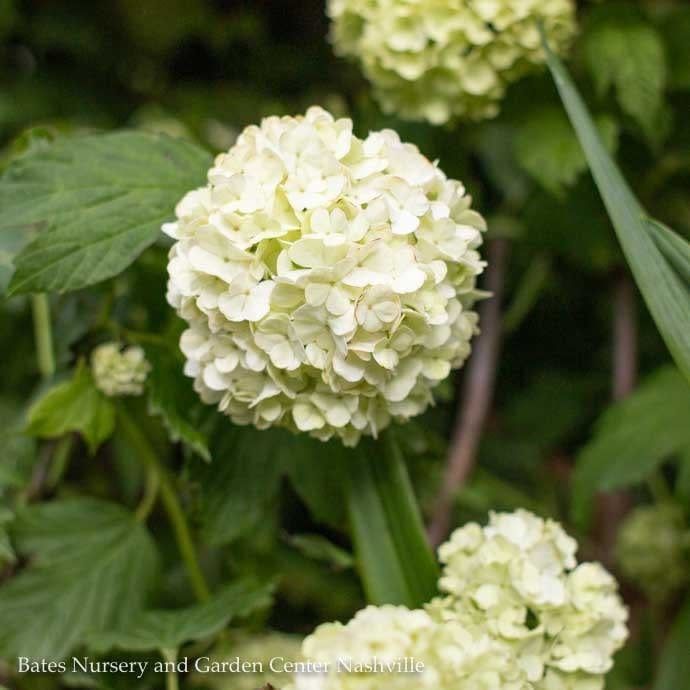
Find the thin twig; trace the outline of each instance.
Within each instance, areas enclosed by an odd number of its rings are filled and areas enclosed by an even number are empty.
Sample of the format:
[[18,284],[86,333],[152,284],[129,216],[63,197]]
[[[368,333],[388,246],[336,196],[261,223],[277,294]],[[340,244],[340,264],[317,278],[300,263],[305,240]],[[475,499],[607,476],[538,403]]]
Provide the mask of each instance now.
[[454,500],[458,490],[470,473],[475,463],[476,453],[481,435],[492,401],[501,334],[501,300],[509,246],[505,239],[497,238],[488,242],[488,265],[484,287],[492,293],[493,297],[484,302],[480,309],[480,323],[481,333],[475,344],[465,377],[460,406],[457,415],[447,463],[435,509],[428,531],[429,539],[433,545],[438,545],[445,537],[449,528]]
[[[612,378],[611,387],[613,400],[618,401],[628,396],[634,389],[637,377],[637,347],[638,335],[634,285],[627,272],[623,272],[616,279],[613,289]],[[619,525],[630,508],[630,497],[624,490],[602,494],[598,500],[598,510],[599,540],[602,561],[608,566],[612,566],[612,554],[616,542]]]

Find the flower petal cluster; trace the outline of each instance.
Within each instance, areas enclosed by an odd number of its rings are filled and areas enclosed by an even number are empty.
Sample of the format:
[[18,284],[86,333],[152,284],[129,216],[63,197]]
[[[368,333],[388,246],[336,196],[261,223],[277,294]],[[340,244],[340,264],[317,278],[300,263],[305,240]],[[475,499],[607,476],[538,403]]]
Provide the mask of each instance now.
[[627,612],[618,594],[615,579],[598,563],[577,563],[575,558],[576,542],[566,534],[558,523],[540,518],[523,509],[512,513],[492,513],[486,528],[472,522],[457,530],[439,550],[440,559],[445,565],[440,581],[440,589],[449,595],[433,602],[429,608],[440,620],[457,621],[466,625],[479,625],[494,639],[512,650],[534,688],[540,690],[591,689],[603,687],[604,674],[612,668],[612,656],[623,644],[627,636]]
[[91,352],[91,369],[96,386],[109,397],[128,396],[140,395],[144,389],[144,384],[150,370],[150,365],[142,348],[137,346],[130,346],[123,349],[119,343],[109,342],[98,346]]
[[293,690],[410,690],[454,688],[466,687],[478,690],[529,690],[524,674],[511,656],[501,649],[485,634],[476,634],[456,622],[440,624],[424,610],[411,610],[404,607],[387,605],[379,607],[370,606],[360,611],[347,624],[331,623],[321,626],[304,641],[302,652],[311,665],[308,671],[297,674]]
[[616,556],[621,572],[633,583],[655,601],[663,601],[683,587],[690,579],[690,530],[682,506],[672,503],[638,507],[627,517],[621,526],[616,547]]
[[[312,664],[311,672],[297,675],[293,690],[455,690],[462,687],[477,690],[602,690],[615,651],[621,647],[627,636],[627,612],[618,595],[615,581],[599,564],[575,562],[576,544],[557,523],[520,510],[510,513],[493,513],[486,528],[471,522],[455,532],[439,551],[444,567],[438,586],[446,593],[417,611],[395,606],[367,607],[346,624],[332,623],[322,625],[302,643],[303,658]],[[387,672],[385,667],[367,671],[377,663],[393,663],[408,657],[424,665],[419,673]],[[348,673],[348,663],[356,670]]]
[[265,428],[276,425],[307,432],[323,440],[336,436],[354,445],[362,434],[375,435],[394,419],[404,420],[423,411],[432,400],[431,389],[467,358],[477,325],[475,279],[484,268],[478,252],[485,221],[474,211],[462,183],[447,178],[440,169],[390,130],[371,133],[363,140],[353,134],[351,119],[337,119],[315,106],[302,117],[270,117],[245,129],[229,152],[219,155],[208,174],[208,186],[188,193],[176,207],[177,220],[162,229],[176,240],[169,254],[168,301],[189,324],[179,343],[187,359],[186,370],[204,402],[216,404],[237,423]]
[[552,47],[559,51],[566,47],[575,31],[575,4],[573,0],[398,0],[329,0],[328,13],[332,20],[331,37],[336,53],[359,60],[365,75],[373,83],[375,93],[385,111],[410,119],[425,119],[435,124],[444,123],[453,118],[477,120],[497,115],[506,87],[544,61],[537,21],[542,22]]

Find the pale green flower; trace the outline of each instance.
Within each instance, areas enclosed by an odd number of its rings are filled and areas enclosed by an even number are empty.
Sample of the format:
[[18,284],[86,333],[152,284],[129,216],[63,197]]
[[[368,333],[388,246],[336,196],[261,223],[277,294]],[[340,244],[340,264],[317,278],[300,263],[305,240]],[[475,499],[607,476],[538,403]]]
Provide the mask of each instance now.
[[513,653],[536,690],[589,690],[602,687],[602,678],[611,668],[613,655],[627,639],[627,612],[618,594],[615,579],[597,563],[577,564],[575,558],[576,544],[555,521],[542,519],[522,509],[512,513],[492,513],[487,527],[471,523],[457,530],[439,550],[440,560],[445,564],[439,584],[446,596],[432,602],[428,610],[438,620],[479,627]]
[[348,624],[334,623],[324,624],[305,640],[302,649],[303,660],[310,665],[296,676],[293,690],[439,690],[446,688],[471,688],[475,690],[530,690],[524,674],[512,656],[479,630],[468,629],[456,622],[439,623],[424,610],[411,610],[401,606],[370,606],[358,612]]
[[507,86],[531,71],[544,60],[537,23],[541,21],[553,47],[560,51],[568,45],[575,31],[575,2],[567,0],[328,0],[328,13],[332,20],[331,39],[338,54],[359,60],[365,75],[373,84],[375,94],[385,111],[410,119],[425,119],[435,124],[444,123],[453,118],[477,120],[496,115]]
[[682,508],[674,504],[661,504],[636,508],[625,520],[621,526],[616,547],[616,557],[622,573],[653,600],[662,601],[683,587],[690,579],[690,530]]
[[123,349],[119,343],[110,342],[98,346],[91,352],[91,368],[95,384],[105,395],[113,397],[131,395],[139,395],[143,392],[146,379],[150,369],[150,365],[146,359],[143,349],[137,346],[130,346]]
[[307,432],[323,441],[337,435],[347,444],[356,444],[362,434],[376,435],[394,419],[403,421],[422,412],[432,401],[431,389],[469,356],[471,339],[477,330],[475,281],[484,266],[478,251],[485,226],[461,183],[447,178],[439,168],[391,130],[370,133],[364,140],[353,135],[351,119],[337,119],[316,106],[300,117],[271,117],[243,131],[231,151],[218,156],[208,175],[208,186],[188,193],[176,207],[177,220],[163,227],[176,241],[169,255],[168,301],[189,324],[179,344],[187,359],[185,370],[204,402],[217,405],[238,424],[253,424],[261,429],[276,425]]

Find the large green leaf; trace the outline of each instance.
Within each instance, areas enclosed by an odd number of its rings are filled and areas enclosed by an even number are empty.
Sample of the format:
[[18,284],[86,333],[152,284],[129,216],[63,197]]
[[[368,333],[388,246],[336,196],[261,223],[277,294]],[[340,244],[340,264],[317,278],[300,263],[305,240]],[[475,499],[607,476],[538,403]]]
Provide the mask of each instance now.
[[574,475],[573,496],[573,508],[577,521],[584,526],[589,518],[592,498],[595,492],[615,489],[642,481],[670,456],[690,449],[690,387],[674,367],[664,367],[649,378],[631,395],[608,409],[598,423],[594,436],[579,454]]
[[248,578],[227,585],[210,599],[202,604],[177,610],[155,610],[143,611],[125,621],[116,629],[92,637],[88,643],[89,647],[98,651],[106,651],[116,648],[133,651],[175,650],[187,642],[199,640],[212,636],[224,628],[232,619],[243,618],[254,612],[270,605],[273,588],[273,583],[260,583]]
[[675,270],[680,280],[690,285],[690,244],[676,233],[663,224],[652,219],[648,219],[647,225],[659,249]]
[[159,236],[161,224],[172,217],[174,207],[184,193],[203,184],[211,159],[207,153],[190,143],[165,136],[138,132],[119,132],[107,134],[58,139],[48,148],[28,153],[12,163],[0,179],[1,234],[14,233],[21,235],[38,226],[38,234],[15,258],[16,271],[9,285],[9,293],[42,292],[62,292],[78,289],[114,276],[123,270]]
[[113,433],[115,421],[115,412],[111,401],[95,386],[90,371],[82,362],[77,367],[71,379],[50,388],[32,405],[28,412],[28,424],[25,433],[42,438],[57,438],[69,432],[78,432],[83,436],[91,452],[95,452],[99,445]]
[[599,189],[628,262],[647,305],[672,355],[683,373],[690,381],[690,285],[680,277],[657,246],[649,229],[647,215],[633,194],[615,163],[606,151],[590,115],[563,64],[550,49],[544,38],[547,61],[564,104],[584,151],[596,183]]
[[670,633],[665,643],[658,667],[657,676],[652,690],[690,690],[690,654],[688,654],[688,642],[690,638],[690,599],[689,597],[677,616]]
[[29,567],[0,588],[0,656],[10,659],[21,655],[36,658],[59,659],[89,639],[90,634],[110,629],[119,623],[130,619],[142,607],[156,571],[157,556],[153,542],[143,526],[122,507],[108,502],[90,499],[73,499],[30,507],[19,513],[12,527],[12,533],[18,553],[31,559]]
[[355,546],[357,562],[368,600],[375,604],[399,604],[414,608],[430,600],[435,593],[438,576],[438,567],[427,541],[420,514],[403,459],[393,431],[389,429],[380,443],[363,440],[349,458],[347,490],[352,535]]

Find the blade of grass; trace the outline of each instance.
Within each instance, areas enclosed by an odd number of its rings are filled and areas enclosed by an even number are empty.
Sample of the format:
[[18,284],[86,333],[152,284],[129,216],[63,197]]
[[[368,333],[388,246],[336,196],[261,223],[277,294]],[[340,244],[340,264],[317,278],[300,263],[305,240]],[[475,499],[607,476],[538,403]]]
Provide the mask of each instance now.
[[690,289],[687,282],[673,268],[655,242],[649,227],[649,218],[629,187],[619,169],[606,150],[587,108],[560,59],[552,52],[542,30],[542,41],[548,65],[563,103],[578,137],[628,263],[653,318],[674,359],[685,376],[690,380]]
[[648,219],[647,224],[650,231],[659,249],[676,271],[681,280],[690,285],[690,243],[675,232],[660,222],[653,219]]

